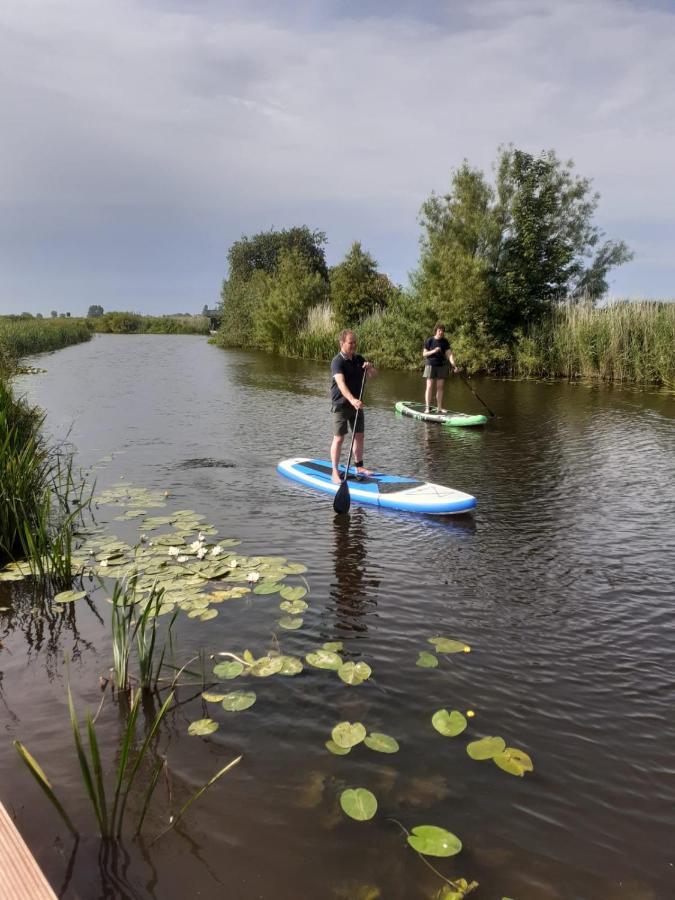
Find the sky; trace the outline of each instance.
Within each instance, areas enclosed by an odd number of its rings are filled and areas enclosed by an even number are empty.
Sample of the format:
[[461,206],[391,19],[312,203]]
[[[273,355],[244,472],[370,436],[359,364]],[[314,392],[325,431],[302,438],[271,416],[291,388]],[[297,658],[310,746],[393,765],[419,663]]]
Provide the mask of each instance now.
[[196,312],[218,301],[229,246],[244,234],[303,224],[327,233],[327,263],[336,265],[357,239],[394,281],[405,285],[419,258],[419,210],[430,194],[447,192],[453,170],[465,159],[491,176],[499,145],[510,143],[532,154],[552,147],[561,159],[574,159],[576,173],[590,178],[601,197],[595,220],[608,237],[626,240],[635,260],[609,274],[611,297],[675,299],[675,0],[414,0],[274,0],[3,0],[0,10],[0,313],[67,311],[80,316],[92,304],[147,313]]

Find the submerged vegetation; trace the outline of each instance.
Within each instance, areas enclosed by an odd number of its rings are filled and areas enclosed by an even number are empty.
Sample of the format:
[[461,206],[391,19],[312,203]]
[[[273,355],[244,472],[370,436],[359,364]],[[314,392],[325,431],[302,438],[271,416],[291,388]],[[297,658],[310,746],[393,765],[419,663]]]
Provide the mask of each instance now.
[[216,341],[223,346],[259,349],[288,356],[327,360],[335,355],[337,334],[342,327],[357,328],[361,346],[378,366],[402,369],[422,368],[421,348],[437,320],[443,321],[461,368],[471,373],[602,378],[673,385],[675,367],[675,305],[667,303],[616,303],[596,309],[595,303],[606,294],[608,272],[633,258],[623,241],[606,240],[592,220],[599,202],[589,180],[575,175],[572,164],[561,162],[551,150],[536,157],[508,146],[499,152],[494,185],[466,163],[453,173],[448,193],[431,196],[421,210],[421,256],[407,288],[394,285],[377,267],[376,260],[355,241],[341,263],[329,269],[325,259],[326,235],[305,226],[241,237],[228,251],[228,272],[222,287],[222,322]]

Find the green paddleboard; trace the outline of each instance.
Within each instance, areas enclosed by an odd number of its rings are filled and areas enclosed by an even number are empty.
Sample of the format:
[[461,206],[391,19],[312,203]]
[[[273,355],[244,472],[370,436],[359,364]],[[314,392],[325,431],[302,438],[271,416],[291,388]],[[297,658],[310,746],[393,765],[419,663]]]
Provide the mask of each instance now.
[[425,412],[426,406],[422,403],[409,401],[398,401],[395,405],[397,412],[424,421],[435,422],[452,426],[481,426],[487,423],[487,416],[480,414],[469,414],[453,411],[448,411],[440,414],[435,407],[431,407],[429,413]]

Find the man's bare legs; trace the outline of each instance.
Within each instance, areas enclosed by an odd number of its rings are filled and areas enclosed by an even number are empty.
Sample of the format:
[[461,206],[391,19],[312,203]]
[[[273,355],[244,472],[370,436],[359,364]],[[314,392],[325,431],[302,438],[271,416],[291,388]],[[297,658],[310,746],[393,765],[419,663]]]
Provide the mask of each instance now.
[[425,398],[425,402],[426,412],[430,411],[431,407],[432,395],[434,379],[427,379],[426,382]]
[[436,379],[436,402],[437,408],[439,413],[445,411],[443,407],[443,399],[445,382],[444,379]]
[[332,479],[333,483],[339,483],[341,479],[338,469],[342,447],[344,440],[344,435],[334,435],[331,447]]

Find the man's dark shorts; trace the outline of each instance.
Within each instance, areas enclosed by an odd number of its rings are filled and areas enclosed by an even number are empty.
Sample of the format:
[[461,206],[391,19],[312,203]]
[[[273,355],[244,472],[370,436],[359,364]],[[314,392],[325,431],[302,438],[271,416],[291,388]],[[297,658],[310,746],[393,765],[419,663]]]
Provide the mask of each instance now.
[[[333,410],[333,423],[335,436],[343,436],[347,434],[349,428],[354,429],[354,421],[356,417],[357,410],[350,404],[346,404]],[[364,410],[361,409],[358,416],[358,420],[356,423],[356,433],[364,433]]]

